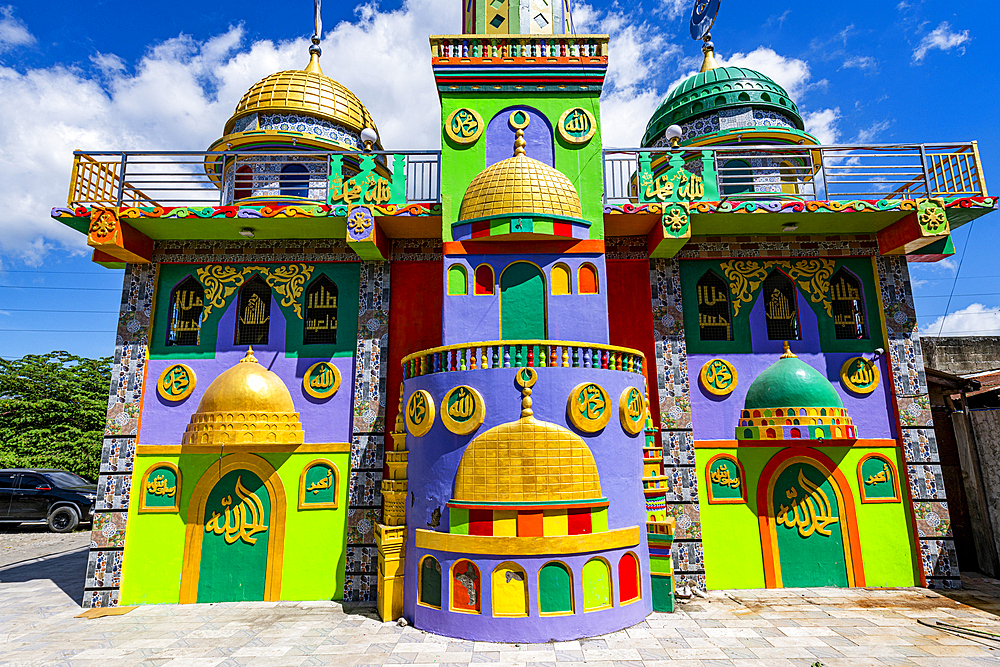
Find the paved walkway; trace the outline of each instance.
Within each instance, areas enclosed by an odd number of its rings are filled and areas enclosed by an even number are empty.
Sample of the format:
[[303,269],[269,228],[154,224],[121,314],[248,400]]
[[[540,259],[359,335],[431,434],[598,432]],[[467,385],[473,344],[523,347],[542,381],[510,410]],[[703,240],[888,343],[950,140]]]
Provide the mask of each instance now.
[[0,665],[60,665],[87,666],[176,665],[184,667],[318,665],[340,666],[401,664],[470,667],[470,663],[556,667],[751,667],[899,665],[955,667],[1000,666],[1000,642],[980,641],[921,625],[918,618],[1000,633],[1000,581],[967,578],[972,589],[944,597],[928,590],[798,589],[771,591],[719,591],[681,606],[677,614],[652,614],[646,621],[625,631],[579,641],[529,645],[490,644],[449,639],[379,621],[370,607],[352,608],[329,602],[281,603],[234,603],[145,606],[123,615],[92,619],[78,618],[86,550],[0,569]]

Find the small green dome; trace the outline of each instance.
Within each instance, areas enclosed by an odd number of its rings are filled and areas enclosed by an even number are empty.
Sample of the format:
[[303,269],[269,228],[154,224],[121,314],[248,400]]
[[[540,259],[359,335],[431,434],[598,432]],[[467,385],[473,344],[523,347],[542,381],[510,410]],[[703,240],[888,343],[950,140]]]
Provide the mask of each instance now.
[[843,402],[831,383],[817,370],[793,356],[784,356],[775,363],[763,371],[750,386],[745,401],[745,409],[782,408],[792,407],[843,408]]
[[737,67],[718,67],[696,74],[683,81],[670,92],[656,110],[648,124],[641,146],[650,146],[663,135],[667,127],[673,124],[681,124],[697,117],[724,109],[744,107],[766,108],[778,111],[789,117],[799,130],[804,130],[804,123],[795,104],[784,89],[770,78],[754,70]]

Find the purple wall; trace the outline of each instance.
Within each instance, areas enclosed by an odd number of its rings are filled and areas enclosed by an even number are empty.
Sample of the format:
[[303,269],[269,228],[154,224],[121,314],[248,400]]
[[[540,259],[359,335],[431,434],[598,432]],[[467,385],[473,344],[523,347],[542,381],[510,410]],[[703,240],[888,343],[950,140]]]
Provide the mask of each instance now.
[[[519,619],[491,619],[488,605],[480,617],[416,607],[419,557],[426,552],[415,549],[415,528],[427,528],[435,508],[441,511],[439,531],[448,531],[449,521],[447,502],[453,498],[454,479],[466,446],[477,436],[498,425],[519,419],[521,394],[514,380],[515,368],[438,373],[405,380],[405,402],[415,389],[429,390],[439,408],[445,392],[463,383],[480,391],[486,406],[485,423],[472,435],[458,436],[445,429],[438,416],[431,430],[424,437],[407,436],[409,488],[415,491],[407,505],[407,538],[405,571],[404,616],[422,627],[445,635],[490,640],[514,641],[514,623],[524,627],[521,641],[547,641],[553,638],[575,638],[613,631],[636,623],[652,611],[648,571],[641,570],[643,601],[602,612],[582,613],[582,596],[574,616]],[[597,381],[612,397],[613,411],[609,424],[598,434],[579,434],[591,449],[599,472],[602,492],[609,500],[608,519],[609,530],[640,525],[641,542],[634,550],[643,569],[649,564],[645,533],[645,504],[641,480],[643,435],[628,436],[619,422],[618,399],[627,386],[644,388],[642,374],[598,369],[550,367],[537,369],[538,378],[532,392],[534,419],[551,422],[571,430],[566,413],[567,400],[573,387],[585,381]],[[557,555],[530,558],[487,556],[471,558],[480,566],[484,579],[500,561],[518,562],[529,574],[529,594],[537,610],[537,587],[531,578],[542,564],[557,556],[566,563],[574,559],[573,571],[578,585],[583,563],[596,553],[565,558]],[[602,553],[615,566],[624,550]],[[458,555],[437,554],[443,566],[454,561]]]
[[[284,355],[286,321],[276,301],[272,296],[268,345],[254,346],[254,354],[262,366],[276,373],[288,388],[304,429],[306,443],[350,442],[352,425],[351,403],[354,380],[354,357],[288,358]],[[244,357],[248,346],[234,346],[232,333],[235,329],[238,300],[233,298],[219,322],[218,349],[214,359],[149,359],[146,380],[152,390],[144,392],[138,443],[143,444],[180,445],[182,435],[207,388],[216,377],[236,364]],[[163,370],[176,363],[183,363],[193,370],[197,379],[195,390],[182,402],[165,401],[154,388]],[[331,361],[341,372],[341,388],[329,399],[322,400],[311,397],[302,389],[302,379],[307,369],[317,361]]]
[[509,116],[516,110],[523,110],[531,119],[525,131],[524,137],[526,142],[525,153],[529,157],[554,167],[553,131],[548,119],[535,108],[524,106],[511,106],[495,115],[488,123],[485,134],[486,146],[486,167],[513,156],[516,132],[509,124]]
[[[445,256],[442,278],[444,282],[443,317],[443,344],[448,345],[474,341],[490,341],[499,339],[500,305],[499,280],[501,271],[512,262],[522,260],[530,261],[541,267],[545,278],[548,339],[609,344],[607,312],[607,277],[604,254],[553,255],[453,255]],[[581,295],[577,294],[553,296],[551,292],[551,267],[561,261],[571,269],[573,292],[578,291],[577,270],[583,263],[590,263],[598,270],[599,293],[595,295]],[[468,273],[469,296],[451,296],[447,294],[447,268],[457,263],[463,265]],[[494,296],[474,295],[475,268],[485,262],[494,269]]]
[[[695,440],[734,440],[739,418],[749,387],[760,373],[777,361],[783,352],[783,341],[768,340],[765,320],[763,290],[749,313],[754,354],[688,354],[688,374],[691,379],[691,406]],[[800,291],[796,290],[802,337],[801,341],[789,341],[790,348],[802,361],[816,369],[829,380],[841,398],[856,428],[859,437],[865,439],[892,439],[897,437],[887,379],[887,360],[884,356],[878,360],[880,382],[874,392],[866,396],[856,395],[846,390],[840,380],[840,368],[847,359],[861,355],[857,353],[820,353],[817,316]],[[699,377],[702,366],[712,358],[722,358],[732,364],[737,371],[738,383],[733,392],[725,397],[714,396],[702,387]],[[879,342],[872,342],[873,348],[879,346]]]

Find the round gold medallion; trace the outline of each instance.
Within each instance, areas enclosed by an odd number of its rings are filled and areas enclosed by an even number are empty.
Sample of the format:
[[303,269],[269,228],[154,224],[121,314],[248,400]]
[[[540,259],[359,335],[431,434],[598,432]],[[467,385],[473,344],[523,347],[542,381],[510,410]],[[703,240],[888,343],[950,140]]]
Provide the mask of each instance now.
[[467,435],[478,429],[482,424],[485,418],[485,403],[480,393],[471,387],[463,385],[454,388],[446,394],[442,402],[441,420],[445,427],[452,432],[459,435]]
[[164,369],[157,382],[157,392],[165,400],[176,402],[186,399],[193,391],[196,385],[196,377],[194,371],[189,367],[183,364],[173,364]]
[[435,417],[435,405],[431,394],[424,390],[417,390],[412,393],[406,405],[405,420],[407,431],[415,437],[422,437],[430,430],[433,425]]
[[877,365],[872,361],[859,356],[850,358],[843,364],[840,373],[842,383],[852,392],[864,395],[871,394],[878,387],[880,376]]
[[303,378],[303,388],[306,393],[314,398],[323,399],[332,397],[339,389],[341,382],[341,373],[331,362],[323,361],[314,364],[308,368]]
[[636,435],[642,431],[645,423],[646,411],[645,398],[642,392],[634,387],[628,387],[623,392],[619,401],[619,412],[621,424],[625,432],[631,435]]
[[446,119],[444,129],[448,138],[454,142],[463,145],[475,143],[483,133],[484,125],[482,118],[475,110],[467,108],[460,108],[452,112]]
[[576,107],[567,110],[561,115],[557,125],[557,129],[561,138],[565,141],[572,144],[583,144],[588,142],[596,132],[597,126],[596,120],[591,112],[580,107]]
[[584,432],[593,433],[600,431],[609,423],[612,411],[612,405],[609,396],[604,388],[595,383],[589,382],[578,385],[572,390],[568,399],[567,408],[568,417],[573,426]]
[[516,376],[516,383],[523,388],[531,388],[537,380],[537,371],[531,367],[523,367],[518,370]]
[[732,393],[738,383],[738,375],[736,370],[730,362],[720,359],[711,359],[703,365],[699,375],[702,386],[709,392],[718,396],[726,396]]

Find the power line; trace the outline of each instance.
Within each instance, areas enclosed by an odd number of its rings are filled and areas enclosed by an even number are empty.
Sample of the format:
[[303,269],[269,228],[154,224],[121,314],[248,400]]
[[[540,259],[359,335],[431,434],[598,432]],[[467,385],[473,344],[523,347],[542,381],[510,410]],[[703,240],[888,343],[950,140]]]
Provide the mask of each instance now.
[[1000,292],[993,292],[991,293],[971,293],[965,294],[943,295],[912,295],[916,298],[944,298],[947,296],[968,297],[977,296],[993,296],[1000,295]]
[[33,270],[26,270],[0,269],[0,274],[9,273],[21,273],[42,274],[65,275],[93,275],[97,276],[102,275],[101,271],[88,272],[78,271],[55,271]]
[[121,288],[105,288],[83,287],[69,287],[47,286],[38,286],[0,285],[0,288],[27,289],[63,290],[80,291],[108,291],[121,292]]
[[976,220],[974,218],[969,225],[969,229],[956,272],[955,279],[952,284],[944,315],[942,319],[938,334],[940,336],[945,324],[950,308],[951,303],[958,277],[960,274],[966,255],[967,250],[974,226]]
[[39,329],[5,329],[0,329],[0,332],[21,332],[44,333],[96,333],[107,334],[114,333],[116,329],[94,330],[61,330]]
[[24,309],[0,307],[0,312],[28,312],[51,313],[84,314],[119,314],[119,311],[107,311],[85,310],[73,310],[51,309]]

